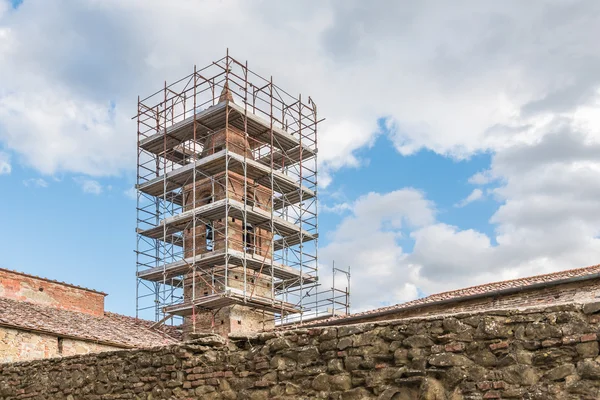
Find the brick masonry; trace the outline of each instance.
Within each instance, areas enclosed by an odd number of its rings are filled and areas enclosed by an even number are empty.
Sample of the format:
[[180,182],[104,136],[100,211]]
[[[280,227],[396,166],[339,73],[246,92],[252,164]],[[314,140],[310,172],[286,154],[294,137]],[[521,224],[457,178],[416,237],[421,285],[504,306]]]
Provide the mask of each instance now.
[[67,284],[4,269],[0,269],[0,297],[12,299],[72,311],[80,312],[96,316],[104,316],[104,298],[107,294]]
[[534,309],[494,311],[417,318],[357,325],[303,329],[234,337],[227,343],[220,336],[206,336],[187,343],[150,349],[121,351],[51,360],[46,360],[0,365],[0,399],[68,400],[81,399],[308,399],[413,399],[436,400],[515,399],[600,399],[600,369],[598,339],[600,324],[600,303],[582,305],[573,304]]
[[[271,190],[249,179],[246,183],[244,176],[231,171],[218,173],[211,177],[198,180],[195,184],[187,185],[184,191],[184,209],[188,210],[227,198],[241,202],[245,201],[251,206],[271,212]],[[249,332],[274,328],[274,314],[265,314],[241,305],[216,309],[215,313],[198,310],[194,317],[185,317],[183,327],[186,336],[195,331],[213,330],[225,337],[232,332]],[[247,246],[244,238],[245,229],[241,220],[230,217],[226,220],[221,219],[212,222],[212,251],[207,245],[207,231],[205,223],[201,223],[195,228],[184,229],[184,253],[186,257],[222,250],[226,247],[243,252]],[[192,274],[187,274],[184,286],[184,301],[209,295],[215,292],[221,292],[226,288],[244,289],[243,268],[234,268],[230,264],[226,283],[222,267],[216,267],[213,272],[219,278],[214,281],[208,281],[196,277],[194,288]],[[253,159],[251,149],[254,145],[248,142],[248,137],[242,130],[232,127],[214,132],[207,140],[201,157],[206,157],[226,148],[231,152]],[[252,230],[251,241],[252,253],[269,260],[273,234],[262,228],[256,227]],[[257,296],[272,298],[271,276],[250,272],[246,279],[246,289]]]

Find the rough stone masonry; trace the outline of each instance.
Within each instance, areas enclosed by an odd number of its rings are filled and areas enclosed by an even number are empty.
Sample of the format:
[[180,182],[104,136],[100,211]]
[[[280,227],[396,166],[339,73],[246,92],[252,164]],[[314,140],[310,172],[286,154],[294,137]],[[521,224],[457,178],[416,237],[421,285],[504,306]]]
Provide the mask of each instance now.
[[217,336],[198,337],[193,341],[171,346],[0,365],[0,399],[54,399],[58,400],[101,399],[338,399],[454,400],[465,399],[600,399],[600,365],[598,339],[600,302],[584,305],[567,305],[517,311],[493,311],[380,322],[369,324],[261,333],[255,336],[231,337],[229,343]]

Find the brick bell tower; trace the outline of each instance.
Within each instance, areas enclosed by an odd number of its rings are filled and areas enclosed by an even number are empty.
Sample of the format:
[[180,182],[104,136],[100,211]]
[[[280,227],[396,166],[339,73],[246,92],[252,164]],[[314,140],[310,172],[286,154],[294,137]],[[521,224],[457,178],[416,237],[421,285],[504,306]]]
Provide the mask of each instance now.
[[158,324],[183,320],[184,333],[215,332],[221,334],[253,332],[273,328],[276,320],[282,322],[307,311],[318,286],[317,233],[317,111],[314,103],[292,95],[248,69],[247,64],[227,56],[167,86],[160,91],[138,102],[138,130],[137,277],[137,314],[153,313]]
[[[270,246],[273,239],[273,233],[234,216],[225,218],[211,219],[201,219],[195,228],[189,228],[183,232],[185,258],[201,257],[231,252],[245,253],[246,257],[269,259]],[[224,169],[200,180],[194,185],[188,185],[184,190],[184,210],[192,210],[199,207],[210,207],[210,205],[226,199],[237,201],[247,208],[256,207],[267,212],[271,211],[272,190],[243,175],[227,169]],[[226,268],[223,264],[211,267],[211,280],[207,279],[207,274],[198,274],[195,278],[191,273],[186,276],[184,288],[184,302],[196,298],[206,297],[232,289],[248,293],[254,298],[273,299],[273,291],[271,277],[257,271],[244,270],[238,266]],[[203,309],[199,306],[191,315],[184,317],[184,331],[189,333],[211,331],[216,332],[226,337],[230,332],[254,332],[275,327],[273,312],[239,304],[234,304],[216,309]],[[206,159],[222,152],[232,153],[253,161],[252,147],[247,134],[233,126],[223,126],[212,131],[202,142],[203,148],[199,159]],[[221,93],[217,106],[235,102],[227,83]]]

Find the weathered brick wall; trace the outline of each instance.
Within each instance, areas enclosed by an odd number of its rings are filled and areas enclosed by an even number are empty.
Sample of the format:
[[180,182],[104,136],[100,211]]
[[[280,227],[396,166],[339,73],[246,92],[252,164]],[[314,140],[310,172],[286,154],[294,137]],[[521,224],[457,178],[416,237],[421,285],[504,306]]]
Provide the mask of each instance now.
[[[240,305],[235,305],[222,308],[215,313],[214,318],[211,312],[198,312],[195,317],[196,332],[204,332],[211,331],[227,338],[229,333],[240,334],[270,330],[274,329],[274,318],[273,314],[251,309]],[[194,333],[194,324],[193,317],[188,317],[184,319],[183,327],[184,339]]]
[[117,350],[118,348],[97,343],[66,338],[62,338],[52,335],[44,334],[9,328],[0,327],[0,363],[7,363],[21,361],[73,355],[95,353],[103,351]]
[[[504,294],[441,304],[424,305],[406,310],[400,310],[382,315],[365,315],[357,319],[348,320],[347,324],[354,324],[423,316],[467,312],[483,312],[487,310],[510,309],[520,309],[534,307],[540,307],[559,304],[584,303],[600,301],[600,278],[585,281],[563,284],[541,288],[525,290],[510,294]],[[344,318],[332,323],[339,325],[346,323]]]
[[583,306],[566,305],[537,309],[442,316],[347,326],[264,333],[254,337],[233,338],[227,345],[220,337],[204,337],[196,341],[170,347],[115,352],[69,358],[0,365],[0,399],[146,399],[327,399],[405,399],[445,400],[510,398],[523,399],[596,399],[600,397],[600,369],[598,339],[600,303]]
[[81,312],[101,317],[104,313],[104,300],[105,294],[63,283],[52,281],[13,271],[0,269],[0,297],[8,298],[73,311]]

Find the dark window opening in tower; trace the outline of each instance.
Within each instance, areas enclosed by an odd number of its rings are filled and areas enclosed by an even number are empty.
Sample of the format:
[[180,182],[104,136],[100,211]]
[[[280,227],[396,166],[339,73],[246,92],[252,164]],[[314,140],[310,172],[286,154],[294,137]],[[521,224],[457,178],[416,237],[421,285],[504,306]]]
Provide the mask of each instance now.
[[206,229],[206,247],[207,251],[213,251],[214,247],[214,231],[212,223],[210,223],[205,225]]
[[254,229],[251,224],[245,224],[243,227],[242,237],[244,245],[244,251],[247,252],[253,252],[255,247],[255,240]]
[[[211,221],[205,225],[206,229],[205,240],[206,238],[206,250],[209,251],[213,251],[214,247],[214,223],[215,222]],[[213,202],[213,200],[212,193],[209,193],[205,195],[201,198],[207,198],[206,200],[206,204],[209,204]]]

